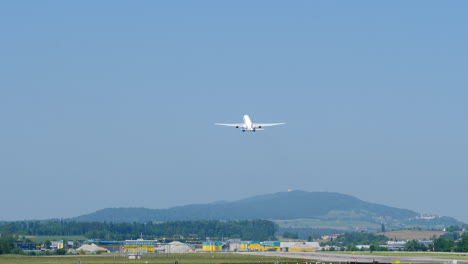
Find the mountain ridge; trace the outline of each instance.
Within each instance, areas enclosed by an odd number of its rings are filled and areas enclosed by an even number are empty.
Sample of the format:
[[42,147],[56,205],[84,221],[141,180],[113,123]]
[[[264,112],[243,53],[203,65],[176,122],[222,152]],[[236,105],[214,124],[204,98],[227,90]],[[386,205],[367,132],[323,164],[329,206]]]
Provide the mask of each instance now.
[[189,220],[235,220],[256,219],[279,220],[310,219],[315,219],[324,223],[332,221],[348,221],[352,226],[357,222],[367,223],[374,228],[382,223],[390,227],[425,226],[433,228],[439,226],[462,223],[448,216],[442,221],[424,221],[417,218],[420,214],[414,211],[364,201],[350,195],[333,192],[307,192],[298,190],[259,195],[231,202],[226,201],[203,204],[194,204],[178,206],[165,209],[151,209],[139,207],[121,208],[107,208],[99,210],[93,213],[66,219],[70,221],[147,222],[151,221],[155,222]]

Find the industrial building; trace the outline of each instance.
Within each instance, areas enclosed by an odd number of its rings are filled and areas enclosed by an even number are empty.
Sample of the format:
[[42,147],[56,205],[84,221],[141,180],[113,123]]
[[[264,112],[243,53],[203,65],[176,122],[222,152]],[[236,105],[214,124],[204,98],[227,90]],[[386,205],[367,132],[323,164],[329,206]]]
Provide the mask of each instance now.
[[150,240],[138,239],[136,240],[125,240],[123,247],[124,248],[124,252],[128,254],[133,254],[140,253],[138,254],[149,253],[155,253],[157,245],[157,241],[155,240]]
[[29,242],[17,241],[15,245],[22,250],[29,251],[34,251],[32,250],[39,251],[40,251],[42,247],[42,244],[40,243]]
[[223,249],[223,242],[215,241],[209,241],[207,242],[203,242],[202,245],[202,250],[205,251],[222,251]]
[[[244,241],[240,243],[239,250],[242,251],[283,251],[288,252],[286,251],[295,252],[310,252],[315,251],[320,248],[319,242],[290,242],[270,241],[266,241],[262,242],[258,241]],[[228,247],[232,249],[232,246]]]
[[406,241],[388,241],[387,244],[389,250],[394,251],[399,251],[404,250],[405,244],[406,246]]
[[281,242],[279,241],[266,241],[262,242],[263,249],[261,250],[268,251],[281,251]]
[[282,251],[291,252],[311,252],[315,251],[320,248],[320,246],[318,242],[281,242],[281,249]]
[[123,245],[126,243],[124,241],[120,241],[100,240],[93,240],[92,239],[84,241],[85,244],[95,244],[100,247],[107,249],[110,252],[119,252],[123,249]]
[[239,248],[240,250],[251,251],[262,251],[263,249],[263,247],[260,241],[242,241]]

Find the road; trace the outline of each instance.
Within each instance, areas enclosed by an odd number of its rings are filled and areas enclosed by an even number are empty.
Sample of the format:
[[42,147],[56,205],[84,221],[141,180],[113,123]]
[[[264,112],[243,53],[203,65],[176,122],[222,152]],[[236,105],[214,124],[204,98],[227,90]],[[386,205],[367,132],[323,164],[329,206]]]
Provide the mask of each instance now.
[[[442,259],[437,257],[431,256],[398,256],[398,252],[395,252],[395,256],[383,256],[365,255],[343,254],[337,254],[321,252],[242,252],[241,254],[257,255],[262,256],[272,256],[292,258],[297,258],[303,260],[310,260],[324,262],[340,262],[345,263],[349,261],[352,262],[356,259],[359,262],[370,262],[377,261],[383,263],[395,263],[395,261],[399,261],[403,263],[452,263],[452,259],[448,258],[446,259]],[[457,263],[468,263],[468,260],[457,260]],[[451,255],[448,252],[448,257]]]

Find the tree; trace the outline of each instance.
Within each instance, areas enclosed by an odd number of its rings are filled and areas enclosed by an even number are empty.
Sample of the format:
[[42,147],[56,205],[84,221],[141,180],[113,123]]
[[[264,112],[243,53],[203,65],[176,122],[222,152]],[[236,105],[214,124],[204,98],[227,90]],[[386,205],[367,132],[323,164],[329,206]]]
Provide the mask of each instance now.
[[341,243],[345,245],[352,245],[350,244],[359,245],[382,244],[386,242],[388,238],[382,235],[376,235],[372,233],[360,232],[356,232],[352,233],[348,233],[341,235],[336,239],[335,244],[339,244]]
[[455,231],[451,232],[447,232],[443,235],[441,237],[448,239],[454,240],[458,240],[460,237],[460,233]]
[[286,232],[283,233],[283,237],[285,238],[298,239],[298,237],[299,237],[297,232],[294,233],[286,231]]
[[463,234],[461,240],[456,243],[455,247],[455,251],[458,252],[468,252],[468,234]]
[[462,229],[457,225],[452,225],[448,227],[444,230],[447,232],[452,232],[461,231]]
[[405,245],[404,250],[407,251],[427,251],[427,249],[425,245],[416,240],[409,240]]
[[453,240],[444,238],[442,237],[436,238],[433,242],[434,251],[441,252],[449,252],[453,250],[454,249],[455,243]]
[[381,226],[381,232],[386,232],[384,223],[382,223]]
[[65,255],[67,251],[68,250],[64,248],[60,248],[60,249],[55,250],[55,254],[60,255]]
[[74,241],[73,239],[73,248],[75,248],[75,249],[80,247],[80,242],[79,241],[75,239]]
[[44,246],[46,249],[50,249],[51,245],[52,244],[50,240],[46,240],[44,243]]
[[359,249],[355,246],[357,245],[351,244],[353,245],[349,245],[346,250],[349,251],[358,251]]
[[12,253],[12,252],[15,247],[15,239],[12,234],[13,233],[7,232],[5,232],[1,234],[0,239],[0,254],[8,254]]

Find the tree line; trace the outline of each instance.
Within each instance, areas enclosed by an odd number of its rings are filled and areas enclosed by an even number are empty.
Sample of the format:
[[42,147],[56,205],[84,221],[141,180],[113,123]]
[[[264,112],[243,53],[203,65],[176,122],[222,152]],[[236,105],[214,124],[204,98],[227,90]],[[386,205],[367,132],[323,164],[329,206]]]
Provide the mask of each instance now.
[[132,239],[139,238],[142,234],[145,239],[183,237],[194,237],[205,240],[207,236],[212,239],[233,238],[237,238],[245,240],[257,240],[261,241],[274,239],[274,235],[278,228],[276,224],[267,220],[249,220],[227,221],[209,220],[187,221],[172,221],[160,223],[149,222],[145,223],[82,222],[66,221],[61,220],[59,221],[19,221],[0,223],[0,233],[7,232],[20,235],[46,236],[66,236],[79,235],[84,236],[89,239],[120,240]]
[[[339,236],[335,239],[322,244],[322,246],[329,245],[331,250],[336,250],[336,248],[343,251],[356,251],[360,250],[379,251],[386,251],[389,249],[385,245],[389,239],[385,236],[372,233],[362,232],[356,232],[354,233],[347,233]],[[423,251],[446,252],[468,252],[468,232],[465,232],[455,238],[451,236],[446,237],[442,236],[438,238],[433,238],[432,244],[426,246],[426,245],[417,240],[411,240],[407,241],[402,251]],[[370,245],[369,249],[362,248],[358,250],[357,245]]]
[[21,252],[21,250],[17,248],[16,247],[15,243],[17,239],[11,232],[2,232],[4,233],[0,233],[0,255],[3,254],[17,254]]

